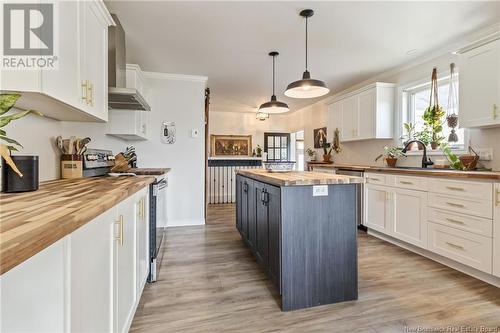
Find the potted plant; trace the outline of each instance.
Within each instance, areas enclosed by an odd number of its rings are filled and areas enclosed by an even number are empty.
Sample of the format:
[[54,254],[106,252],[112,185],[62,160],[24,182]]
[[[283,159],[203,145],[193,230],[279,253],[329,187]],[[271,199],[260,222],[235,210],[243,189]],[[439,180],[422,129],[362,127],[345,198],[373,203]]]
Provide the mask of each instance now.
[[[15,108],[22,111],[12,114],[6,115],[14,106],[17,101],[22,95],[14,93],[11,94],[0,94],[0,142],[0,154],[9,168],[4,170],[4,176],[9,176],[10,179],[10,172],[14,172],[21,179],[23,175],[16,165],[15,161],[18,159],[20,160],[27,157],[25,156],[11,156],[11,151],[18,151],[18,148],[22,148],[21,144],[15,140],[8,137],[6,132],[3,128],[12,121],[22,118],[27,115],[32,113],[42,116],[40,112],[33,110],[27,110],[17,107]],[[5,183],[6,178],[3,179]]]
[[310,159],[310,161],[315,161],[316,159],[316,151],[310,148],[307,148],[306,152],[308,155]]
[[325,142],[322,146],[323,150],[323,162],[329,163],[331,162],[333,147],[330,143]]
[[437,74],[437,70],[438,69],[434,68],[432,73],[431,84],[431,93],[429,101],[429,105],[425,111],[422,117],[425,123],[425,128],[430,134],[431,138],[430,143],[432,149],[437,149],[444,139],[442,132],[443,127],[442,126],[444,122],[445,112],[439,104],[438,97]]
[[[414,138],[414,139],[419,140],[426,146],[429,146],[432,140],[432,136],[427,129],[423,129],[422,131],[418,132],[415,133]],[[420,147],[417,143],[418,149],[420,149]]]
[[402,156],[407,156],[402,152],[402,148],[393,146],[390,147],[386,146],[384,148],[384,153],[376,157],[375,160],[376,161],[383,157],[388,167],[395,167],[397,162],[398,158]]
[[[408,122],[409,123],[404,123],[403,125],[405,132],[400,138],[403,142],[403,146],[406,146],[409,141],[416,139],[416,137],[415,124]],[[408,146],[408,150],[415,150],[419,149],[418,144],[413,142],[409,148]]]
[[256,151],[256,156],[258,157],[262,157],[262,149],[259,144],[258,146],[257,144]]

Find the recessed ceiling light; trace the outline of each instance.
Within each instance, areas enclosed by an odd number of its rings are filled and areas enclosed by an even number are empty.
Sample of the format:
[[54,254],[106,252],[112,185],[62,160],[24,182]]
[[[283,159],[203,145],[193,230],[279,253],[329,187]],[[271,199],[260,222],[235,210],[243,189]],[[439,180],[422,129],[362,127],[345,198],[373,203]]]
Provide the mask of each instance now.
[[416,53],[417,51],[417,49],[410,49],[412,50],[408,50],[406,53],[407,55],[411,55]]

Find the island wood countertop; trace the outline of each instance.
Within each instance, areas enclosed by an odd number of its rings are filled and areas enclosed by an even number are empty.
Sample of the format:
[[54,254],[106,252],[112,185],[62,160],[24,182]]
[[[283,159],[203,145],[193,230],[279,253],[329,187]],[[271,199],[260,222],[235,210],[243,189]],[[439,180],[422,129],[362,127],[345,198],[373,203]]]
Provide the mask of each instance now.
[[316,185],[351,184],[364,183],[364,179],[360,177],[330,174],[318,172],[290,171],[291,172],[269,172],[263,169],[241,169],[236,170],[237,174],[277,186],[293,186]]
[[486,180],[500,180],[500,172],[490,171],[464,171],[449,169],[427,168],[428,169],[420,168],[390,167],[378,166],[371,166],[351,164],[329,164],[327,165],[316,165],[313,167],[340,169],[347,169],[357,171],[385,173],[392,173],[413,175],[422,176],[457,178],[479,179]]
[[19,193],[0,193],[0,275],[6,272],[92,220],[117,204],[155,181],[155,177],[147,176],[139,176],[135,177],[100,177],[49,181],[41,183],[38,191]]

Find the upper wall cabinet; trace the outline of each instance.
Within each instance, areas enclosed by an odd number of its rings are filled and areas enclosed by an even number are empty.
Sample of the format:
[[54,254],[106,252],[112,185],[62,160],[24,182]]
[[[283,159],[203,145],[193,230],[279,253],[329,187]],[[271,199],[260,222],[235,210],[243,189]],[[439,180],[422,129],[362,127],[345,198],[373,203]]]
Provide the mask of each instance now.
[[[107,134],[129,141],[136,141],[147,140],[149,137],[149,111],[135,110],[109,110],[109,129]],[[147,86],[141,70],[139,66],[135,64],[126,64],[126,88],[135,88],[143,96],[147,95]]]
[[460,74],[459,78],[460,126],[466,128],[500,126],[500,38],[490,43],[461,52],[459,56],[459,68]]
[[59,46],[55,48],[56,64],[55,69],[21,70],[17,69],[7,70],[3,69],[0,81],[0,90],[10,92],[21,92],[22,96],[16,105],[22,108],[31,108],[42,112],[45,116],[59,120],[72,121],[107,121],[108,117],[107,96],[107,65],[108,61],[107,52],[107,28],[114,23],[102,0],[91,1],[58,1],[54,17],[58,20],[55,25],[54,44]]
[[340,131],[340,137],[342,142],[372,139],[389,139],[393,137],[394,91],[395,84],[378,82],[341,97],[328,106],[328,133],[331,140],[333,133],[337,127]]

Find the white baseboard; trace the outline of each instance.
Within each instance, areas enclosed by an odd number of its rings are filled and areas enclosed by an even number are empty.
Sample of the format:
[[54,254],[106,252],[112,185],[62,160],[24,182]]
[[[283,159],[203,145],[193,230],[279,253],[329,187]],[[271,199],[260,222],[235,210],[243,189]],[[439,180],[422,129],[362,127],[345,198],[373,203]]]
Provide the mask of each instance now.
[[383,240],[430,259],[468,275],[485,282],[500,288],[500,278],[475,269],[429,251],[404,242],[369,228],[368,230],[368,234],[375,237]]
[[169,220],[167,223],[167,227],[171,227],[188,226],[194,226],[205,225],[205,219],[203,218],[199,219],[193,219],[173,220]]

